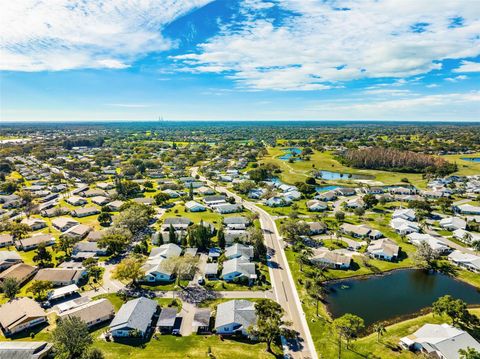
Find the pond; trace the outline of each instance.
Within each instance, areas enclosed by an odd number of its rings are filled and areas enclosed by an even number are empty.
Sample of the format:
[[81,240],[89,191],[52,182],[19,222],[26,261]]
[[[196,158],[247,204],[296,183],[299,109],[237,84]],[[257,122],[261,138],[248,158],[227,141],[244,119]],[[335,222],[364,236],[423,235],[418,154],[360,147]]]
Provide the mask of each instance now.
[[335,189],[340,188],[340,186],[332,185],[330,186],[318,186],[314,189],[316,189],[316,192],[323,192],[335,190]]
[[[280,156],[279,159],[287,161],[292,157],[300,155],[302,152],[303,151],[299,148],[295,148],[295,147],[293,148],[289,148],[284,150],[284,155]],[[295,158],[295,161],[300,161],[300,159],[299,158]]]
[[376,177],[368,175],[363,175],[344,173],[321,170],[317,173],[317,178],[320,178],[324,180],[339,180],[358,179],[373,179]]
[[480,157],[471,157],[469,158],[465,157],[460,159],[462,160],[474,162],[480,162]]
[[328,286],[327,306],[334,319],[346,313],[353,313],[363,318],[367,326],[379,321],[383,321],[397,317],[414,313],[429,306],[441,296],[449,294],[456,298],[459,298],[470,304],[480,304],[480,292],[474,287],[448,276],[440,274],[429,274],[421,270],[408,269],[391,272],[382,276],[374,276],[361,279],[354,279],[338,281]]

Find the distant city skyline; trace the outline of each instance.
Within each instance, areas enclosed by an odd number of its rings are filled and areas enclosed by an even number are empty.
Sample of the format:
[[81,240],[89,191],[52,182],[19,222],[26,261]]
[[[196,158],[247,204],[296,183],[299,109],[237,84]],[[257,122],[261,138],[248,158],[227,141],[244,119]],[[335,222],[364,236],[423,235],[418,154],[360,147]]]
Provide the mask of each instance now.
[[249,0],[81,1],[22,1],[1,3],[0,54],[0,121],[155,121],[161,116],[170,121],[217,120],[317,120],[480,121],[480,7],[475,0],[440,2],[425,0],[357,0],[340,1],[292,0]]

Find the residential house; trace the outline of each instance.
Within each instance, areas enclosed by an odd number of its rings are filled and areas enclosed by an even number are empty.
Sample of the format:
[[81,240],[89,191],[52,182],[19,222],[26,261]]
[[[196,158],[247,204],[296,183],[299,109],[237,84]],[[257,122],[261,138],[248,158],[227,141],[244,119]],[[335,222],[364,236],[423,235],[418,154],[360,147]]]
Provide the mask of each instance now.
[[115,211],[116,212],[120,211],[121,206],[126,202],[120,200],[116,200],[111,202],[110,201],[107,205],[110,209],[111,211]]
[[231,245],[233,242],[242,240],[248,236],[248,232],[246,230],[242,229],[237,230],[227,228],[224,232],[225,237],[225,241],[227,245]]
[[403,209],[397,209],[393,212],[392,217],[392,219],[396,219],[398,218],[410,221],[414,221],[416,219],[416,215],[414,210],[412,209],[405,209],[401,208]]
[[420,228],[418,224],[402,218],[396,218],[391,220],[390,225],[398,234],[402,235],[406,235],[412,233],[416,233],[420,232]]
[[36,301],[27,297],[14,299],[0,306],[0,326],[6,337],[47,322],[47,318],[45,312]]
[[241,257],[224,261],[221,276],[221,278],[227,282],[230,282],[241,279],[246,279],[250,283],[257,278],[256,271],[255,263],[251,262],[245,258]]
[[38,271],[33,280],[40,280],[47,281],[51,282],[53,286],[64,286],[72,284],[78,284],[81,279],[85,277],[86,271],[84,270],[69,269],[61,268],[43,268]]
[[307,222],[307,223],[309,227],[309,235],[317,235],[325,233],[327,230],[327,226],[322,222]]
[[319,200],[317,200],[313,199],[315,200],[310,200],[306,202],[306,206],[309,211],[313,212],[317,212],[324,211],[328,209],[328,206]]
[[458,229],[452,232],[453,236],[453,237],[467,244],[471,244],[475,242],[476,241],[480,241],[480,233],[475,233],[467,231],[463,229]]
[[309,260],[316,265],[329,267],[335,269],[348,269],[350,266],[352,261],[350,257],[338,252],[322,249],[320,250],[316,250],[314,256]]
[[249,219],[245,217],[237,216],[235,217],[226,217],[223,219],[223,223],[225,224],[228,229],[237,230],[243,230],[247,228],[251,223]]
[[240,204],[223,204],[215,206],[215,209],[218,213],[223,214],[227,214],[231,213],[242,212],[243,210],[243,206]]
[[231,300],[218,305],[216,311],[215,325],[214,326],[217,334],[227,335],[232,334],[237,334],[248,335],[248,329],[252,326],[256,324],[257,317],[254,303],[247,300]]
[[249,245],[245,245],[240,243],[234,243],[233,245],[226,247],[225,252],[225,256],[227,259],[242,258],[249,260],[252,260],[254,256],[254,251],[253,246]]
[[31,229],[29,230],[35,231],[46,227],[48,225],[47,224],[43,219],[35,218],[24,218],[21,222],[21,223],[26,225]]
[[364,208],[365,206],[365,204],[362,198],[354,198],[349,200],[345,203],[345,205],[346,207],[351,209]]
[[177,308],[173,307],[171,308],[165,307],[167,308],[162,308],[156,325],[158,329],[162,334],[171,333],[174,327],[176,319],[177,319]]
[[0,234],[0,248],[14,245],[14,243],[13,236],[10,234]]
[[123,305],[115,316],[110,325],[110,333],[114,338],[119,337],[127,337],[138,336],[145,337],[148,333],[151,327],[153,317],[156,314],[158,305],[156,301],[144,297],[140,297],[129,301]]
[[0,251],[0,271],[2,271],[16,264],[23,262],[23,261],[20,255],[15,251]]
[[108,299],[104,298],[102,299],[96,300],[88,302],[82,305],[64,312],[59,315],[60,319],[76,317],[86,323],[88,328],[94,327],[94,326],[104,322],[110,320],[115,316],[115,312],[113,307],[111,303]]
[[107,197],[103,196],[95,196],[91,198],[92,203],[102,206],[108,204],[110,200]]
[[20,286],[27,281],[37,272],[37,268],[23,263],[18,263],[11,266],[7,269],[0,273],[0,283],[7,278],[11,278],[15,279]]
[[187,211],[192,212],[199,212],[206,211],[206,207],[199,203],[195,201],[189,201],[185,203],[185,207]]
[[52,351],[53,344],[47,342],[31,341],[23,341],[16,340],[10,341],[0,342],[0,358],[7,358],[30,359],[45,359],[49,357]]
[[374,258],[383,260],[392,261],[398,259],[400,248],[395,242],[387,238],[383,238],[374,242],[367,247],[367,251],[370,256]]
[[79,289],[79,288],[76,284],[73,284],[69,285],[53,289],[48,292],[47,297],[49,301],[53,301],[61,299],[63,299],[76,293],[78,293]]
[[88,203],[87,200],[81,197],[77,196],[72,196],[68,198],[65,201],[71,205],[76,206],[80,206],[84,205]]
[[106,195],[107,195],[105,191],[100,189],[89,189],[89,190],[82,192],[81,193],[83,197],[85,197],[89,198],[103,196],[101,197],[106,197]]
[[459,350],[466,350],[469,348],[480,352],[480,343],[465,331],[454,327],[448,324],[426,324],[410,335],[400,339],[400,345],[405,348],[414,351],[422,353],[427,356],[432,358],[449,359],[460,359]]
[[204,186],[201,187],[195,190],[195,192],[201,195],[208,196],[206,195],[211,195],[215,194],[215,192],[212,188]]
[[476,206],[469,204],[462,204],[455,207],[454,208],[456,212],[467,215],[480,215],[480,206]]
[[452,231],[459,229],[465,230],[467,225],[466,221],[461,218],[457,217],[447,217],[442,219],[439,223],[441,227],[447,230]]
[[54,219],[53,218],[52,223],[53,227],[62,232],[64,232],[73,227],[79,224],[80,223],[72,218],[64,217],[59,217]]
[[200,309],[196,309],[193,320],[192,325],[193,329],[197,334],[201,334],[210,333],[211,311],[209,308],[198,308]]
[[189,218],[183,217],[172,217],[170,218],[165,218],[162,227],[163,232],[164,230],[168,231],[171,225],[176,231],[179,230],[186,230],[192,223],[192,222]]
[[414,245],[419,246],[423,242],[427,243],[434,251],[440,254],[446,253],[450,251],[450,247],[444,242],[440,239],[436,238],[429,234],[412,233],[407,235],[408,241]]
[[100,248],[97,242],[90,242],[80,242],[76,244],[73,248],[72,253],[72,257],[77,260],[80,259],[84,259],[94,257],[103,256],[107,255],[107,248]]
[[161,245],[163,246],[153,248],[146,262],[142,268],[145,272],[144,281],[149,282],[162,282],[171,281],[173,278],[173,273],[171,269],[164,265],[166,259],[180,256],[182,249],[178,245],[171,243],[166,244]]
[[274,196],[264,201],[264,203],[266,206],[273,207],[284,207],[289,206],[292,202],[292,200],[283,196],[282,197],[276,196]]
[[100,213],[100,210],[95,207],[86,207],[82,208],[76,209],[72,211],[72,216],[81,218],[84,217],[85,217],[98,214]]
[[61,237],[70,237],[76,240],[81,240],[85,238],[89,233],[92,229],[90,226],[83,224],[79,224],[69,229],[62,234]]
[[330,191],[323,192],[318,194],[313,198],[324,202],[333,201],[337,198],[337,194],[334,190],[330,190]]
[[337,195],[344,196],[352,196],[356,194],[356,192],[354,188],[342,187],[344,188],[338,188],[335,190],[337,194]]
[[44,244],[48,246],[52,245],[55,243],[55,239],[52,235],[48,234],[37,234],[33,236],[28,238],[17,240],[15,243],[15,245],[18,250],[28,251],[34,249],[36,249],[40,244]]
[[460,267],[464,268],[473,272],[480,273],[480,256],[468,253],[465,253],[458,250],[453,250],[448,256],[448,260]]
[[223,204],[226,204],[226,196],[224,195],[208,195],[210,196],[205,196],[203,199],[203,201],[206,205],[211,207],[212,206]]
[[154,204],[155,202],[154,198],[150,197],[141,197],[137,198],[134,198],[132,201],[136,203],[145,205],[150,206]]
[[207,263],[205,266],[204,274],[205,278],[210,279],[217,279],[218,277],[218,263]]

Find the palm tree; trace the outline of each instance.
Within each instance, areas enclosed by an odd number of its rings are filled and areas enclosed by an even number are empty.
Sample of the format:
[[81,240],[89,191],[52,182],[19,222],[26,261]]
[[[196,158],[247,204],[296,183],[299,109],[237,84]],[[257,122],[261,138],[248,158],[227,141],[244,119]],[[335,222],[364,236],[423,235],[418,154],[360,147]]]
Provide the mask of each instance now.
[[477,241],[473,241],[472,246],[472,247],[475,251],[476,252],[478,253],[480,250],[480,240],[475,240]]
[[309,263],[310,258],[313,254],[313,250],[309,247],[304,247],[298,257],[298,261],[300,265],[300,271],[303,272],[303,264],[305,264]]
[[386,333],[386,329],[384,323],[380,322],[374,325],[374,330],[377,334],[377,342],[381,341],[380,340],[380,337],[384,335]]

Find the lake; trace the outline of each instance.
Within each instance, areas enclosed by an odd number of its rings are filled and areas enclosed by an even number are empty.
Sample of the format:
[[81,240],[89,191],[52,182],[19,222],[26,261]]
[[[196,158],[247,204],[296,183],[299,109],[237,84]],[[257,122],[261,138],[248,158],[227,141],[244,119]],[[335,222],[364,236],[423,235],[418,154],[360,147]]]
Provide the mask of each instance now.
[[320,178],[324,180],[339,180],[358,179],[373,179],[376,177],[368,175],[363,175],[344,173],[321,170],[317,173],[317,178]]
[[480,157],[473,157],[469,158],[465,157],[466,158],[461,158],[461,160],[469,161],[474,162],[480,162]]
[[391,272],[382,276],[373,276],[360,279],[354,279],[338,281],[328,286],[327,306],[334,319],[346,313],[353,313],[363,318],[367,327],[374,323],[417,312],[423,308],[428,307],[441,296],[449,294],[456,298],[459,298],[470,304],[480,304],[480,292],[474,287],[448,276],[440,274],[429,274],[421,270],[408,269]]
[[324,192],[334,190],[338,188],[340,188],[340,186],[332,185],[330,186],[318,186],[314,189],[318,192]]
[[[289,148],[284,150],[285,152],[285,154],[279,157],[279,159],[287,161],[291,158],[295,156],[300,155],[302,152],[303,151],[299,148],[292,147],[294,148]],[[300,159],[299,158],[295,158],[295,161],[300,161]]]

